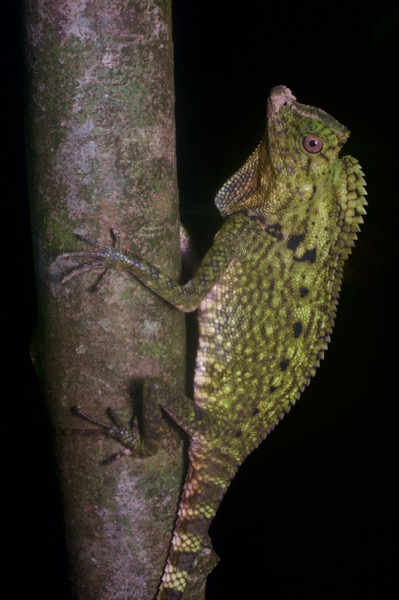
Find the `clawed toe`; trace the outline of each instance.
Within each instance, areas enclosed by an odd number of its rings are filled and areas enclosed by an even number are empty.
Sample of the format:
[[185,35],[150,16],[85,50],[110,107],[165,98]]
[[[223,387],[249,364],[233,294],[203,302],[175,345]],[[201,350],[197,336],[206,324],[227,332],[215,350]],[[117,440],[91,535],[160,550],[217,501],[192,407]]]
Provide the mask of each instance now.
[[97,426],[103,430],[104,434],[114,439],[124,446],[119,452],[102,461],[102,464],[111,464],[115,460],[124,456],[144,457],[144,453],[140,438],[133,433],[132,429],[126,427],[121,424],[114,411],[110,408],[107,409],[107,414],[111,422],[105,422],[99,419],[92,417],[86,413],[79,406],[75,406],[70,409],[77,416]]

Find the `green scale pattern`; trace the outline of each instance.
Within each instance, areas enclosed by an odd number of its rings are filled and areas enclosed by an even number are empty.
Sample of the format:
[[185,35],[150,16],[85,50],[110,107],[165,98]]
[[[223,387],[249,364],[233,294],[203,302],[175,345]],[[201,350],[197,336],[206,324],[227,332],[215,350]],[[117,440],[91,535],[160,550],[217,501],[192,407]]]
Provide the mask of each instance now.
[[234,474],[247,455],[263,440],[296,401],[314,374],[328,344],[334,323],[344,263],[355,242],[365,210],[365,181],[358,161],[348,156],[339,159],[339,152],[349,135],[348,130],[323,111],[299,104],[288,88],[281,86],[272,89],[269,99],[266,131],[259,145],[243,166],[222,188],[215,199],[225,221],[193,279],[181,286],[144,260],[91,240],[85,240],[96,248],[92,251],[69,253],[63,256],[82,256],[90,261],[73,270],[65,279],[100,265],[128,271],[159,295],[182,311],[198,310],[199,342],[194,381],[194,401],[169,389],[160,381],[147,382],[145,395],[142,440],[132,439],[128,432],[98,422],[114,437],[138,455],[157,451],[160,405],[190,436],[189,465],[169,554],[157,598],[167,600],[182,599],[190,571],[211,521]]

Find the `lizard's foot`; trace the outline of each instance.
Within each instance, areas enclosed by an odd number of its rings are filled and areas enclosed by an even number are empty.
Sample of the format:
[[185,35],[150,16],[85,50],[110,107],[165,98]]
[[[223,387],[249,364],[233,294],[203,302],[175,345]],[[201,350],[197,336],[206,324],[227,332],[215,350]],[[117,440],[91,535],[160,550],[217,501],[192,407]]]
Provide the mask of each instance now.
[[98,282],[92,286],[93,290],[97,289],[98,284],[107,272],[110,265],[116,263],[121,256],[119,248],[119,235],[116,230],[112,229],[110,231],[112,245],[106,245],[96,240],[75,233],[76,238],[92,246],[95,250],[81,250],[62,253],[58,255],[58,258],[80,258],[91,259],[90,261],[76,267],[63,276],[61,281],[62,285],[76,276],[99,267],[104,267],[103,272],[99,275]]
[[78,406],[75,406],[70,409],[74,414],[99,427],[103,430],[104,434],[114,439],[124,446],[124,448],[103,461],[102,464],[109,464],[124,456],[132,456],[140,459],[146,455],[139,436],[134,434],[132,429],[124,426],[120,423],[114,411],[110,407],[107,411],[109,422],[105,422],[92,417],[86,413]]

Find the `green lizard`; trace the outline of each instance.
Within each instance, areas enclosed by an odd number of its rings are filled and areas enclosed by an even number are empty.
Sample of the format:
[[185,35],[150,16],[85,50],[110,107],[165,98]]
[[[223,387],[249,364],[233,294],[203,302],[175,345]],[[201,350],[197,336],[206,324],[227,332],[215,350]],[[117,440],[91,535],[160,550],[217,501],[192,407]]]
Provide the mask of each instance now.
[[266,131],[259,145],[240,170],[229,179],[216,196],[216,204],[225,221],[193,278],[182,286],[140,258],[88,239],[94,250],[63,254],[91,259],[67,274],[66,279],[101,265],[127,271],[182,312],[198,309],[199,343],[195,372],[194,401],[169,389],[160,381],[149,382],[146,386],[142,439],[133,438],[129,432],[80,414],[105,428],[107,432],[139,456],[156,451],[158,426],[163,408],[190,436],[189,465],[170,549],[157,598],[171,600],[182,598],[192,565],[223,496],[237,469],[247,456],[267,435],[296,401],[314,374],[330,339],[337,307],[344,263],[354,245],[365,210],[365,179],[358,163],[353,157],[337,155],[350,134],[347,129],[322,110],[300,104],[286,86],[272,88],[269,99]]

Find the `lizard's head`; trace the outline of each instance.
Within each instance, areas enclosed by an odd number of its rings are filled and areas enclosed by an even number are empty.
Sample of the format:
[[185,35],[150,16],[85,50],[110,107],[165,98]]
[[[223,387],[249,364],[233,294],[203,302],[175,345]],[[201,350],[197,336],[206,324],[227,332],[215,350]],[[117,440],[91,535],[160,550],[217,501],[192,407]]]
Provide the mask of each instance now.
[[268,102],[267,126],[262,141],[240,170],[225,184],[216,197],[216,204],[224,217],[233,212],[242,211],[257,215],[270,215],[286,209],[287,205],[297,198],[301,203],[312,197],[318,185],[328,173],[338,157],[339,152],[349,136],[349,130],[322,110],[298,103],[289,89],[283,86],[272,88]]
[[266,159],[270,166],[265,168],[260,167],[260,187],[267,190],[271,188],[264,178],[273,180],[273,188],[269,193],[267,202],[278,211],[281,208],[285,209],[288,203],[292,203],[296,198],[301,202],[309,199],[331,170],[338,157],[339,152],[349,136],[349,130],[328,114],[320,109],[298,103],[289,89],[283,86],[272,88],[268,102],[267,126],[264,140]]
[[265,142],[268,148],[268,153],[274,174],[278,178],[287,180],[293,177],[299,180],[306,178],[316,179],[324,174],[329,165],[336,159],[340,150],[349,136],[349,130],[328,114],[320,109],[298,103],[289,89],[283,86],[279,86],[272,89],[268,101],[267,129]]

